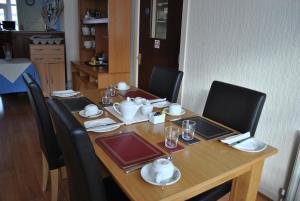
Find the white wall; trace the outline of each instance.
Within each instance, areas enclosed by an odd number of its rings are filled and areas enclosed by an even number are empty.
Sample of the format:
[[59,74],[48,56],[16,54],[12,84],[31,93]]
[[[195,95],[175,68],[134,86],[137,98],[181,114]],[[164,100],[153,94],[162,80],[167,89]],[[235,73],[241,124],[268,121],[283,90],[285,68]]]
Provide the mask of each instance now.
[[17,4],[18,14],[19,25],[23,25],[25,31],[44,31],[45,29],[45,25],[43,22],[41,14],[42,6],[42,0],[36,0],[34,5],[32,6],[30,6],[26,5],[25,0],[17,0]]
[[70,0],[64,0],[64,10],[63,17],[60,18],[64,21],[61,25],[64,28],[65,34],[66,58],[66,62],[67,82],[67,87],[71,87],[72,83],[71,72],[71,61],[78,61],[79,59],[79,20],[78,5],[78,1]]
[[290,158],[292,150],[292,144],[296,134],[296,130],[300,128],[300,54],[299,50],[300,44],[300,1],[293,0],[193,0],[188,0],[188,7],[186,41],[184,66],[183,105],[201,115],[209,88],[213,80],[219,80],[255,89],[267,93],[267,98],[256,133],[258,138],[279,149],[279,153],[266,161],[262,177],[260,190],[268,196],[277,201],[279,188],[284,186],[287,179]]

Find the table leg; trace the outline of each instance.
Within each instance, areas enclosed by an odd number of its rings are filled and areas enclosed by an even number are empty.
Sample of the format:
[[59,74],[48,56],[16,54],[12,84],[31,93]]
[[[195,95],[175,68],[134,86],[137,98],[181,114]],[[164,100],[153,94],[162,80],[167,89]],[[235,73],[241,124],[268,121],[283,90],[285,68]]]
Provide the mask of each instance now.
[[257,192],[259,187],[260,180],[264,161],[262,160],[252,165],[251,170],[233,179],[232,187],[230,195],[230,201],[256,201]]

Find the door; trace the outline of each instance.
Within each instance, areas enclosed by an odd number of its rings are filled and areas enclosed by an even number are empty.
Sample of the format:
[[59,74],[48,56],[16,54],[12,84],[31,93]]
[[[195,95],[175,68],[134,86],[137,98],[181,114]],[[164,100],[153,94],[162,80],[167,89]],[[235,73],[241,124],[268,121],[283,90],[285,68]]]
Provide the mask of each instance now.
[[138,87],[147,90],[150,76],[153,68],[156,65],[164,66],[176,69],[179,67],[179,61],[180,39],[181,31],[182,9],[183,0],[140,0],[140,27],[139,56],[139,60]]

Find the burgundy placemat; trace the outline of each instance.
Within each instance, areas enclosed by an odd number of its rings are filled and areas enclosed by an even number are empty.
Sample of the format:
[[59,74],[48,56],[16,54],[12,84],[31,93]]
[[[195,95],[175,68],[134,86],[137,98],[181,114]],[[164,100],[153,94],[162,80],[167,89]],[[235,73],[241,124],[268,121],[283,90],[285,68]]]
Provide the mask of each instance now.
[[133,91],[129,91],[123,94],[120,94],[124,97],[128,97],[132,98],[141,97],[149,100],[156,99],[157,97],[153,95],[147,93],[141,90],[137,90]]
[[184,149],[184,147],[179,144],[178,143],[176,147],[171,149],[166,147],[165,145],[165,141],[161,142],[159,142],[158,145],[165,150],[170,153],[173,153]]
[[133,166],[153,160],[166,154],[154,146],[138,135],[134,132],[129,132],[127,133],[117,134],[112,136],[104,137],[100,137],[96,138],[95,143],[99,146],[111,157],[113,161],[115,161],[120,168],[125,169],[129,168],[129,167]]

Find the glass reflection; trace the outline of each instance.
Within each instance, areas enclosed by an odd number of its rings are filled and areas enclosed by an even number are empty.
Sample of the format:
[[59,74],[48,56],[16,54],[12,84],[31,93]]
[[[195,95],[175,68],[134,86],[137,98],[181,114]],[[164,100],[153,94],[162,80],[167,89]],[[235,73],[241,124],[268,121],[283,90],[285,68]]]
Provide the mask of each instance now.
[[167,35],[167,31],[168,5],[168,0],[152,0],[152,4],[151,23],[151,38],[166,39]]

